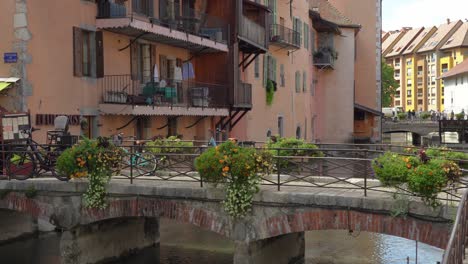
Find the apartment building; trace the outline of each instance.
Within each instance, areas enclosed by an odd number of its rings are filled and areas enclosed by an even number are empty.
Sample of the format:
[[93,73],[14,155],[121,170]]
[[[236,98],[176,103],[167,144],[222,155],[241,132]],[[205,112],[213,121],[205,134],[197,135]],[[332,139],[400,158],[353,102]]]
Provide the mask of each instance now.
[[[2,84],[5,79],[0,80],[1,105],[8,112],[30,111],[33,126],[41,128],[35,138],[44,142],[46,130],[52,129],[53,117],[64,114],[70,116],[72,133],[91,137],[106,136],[119,132],[145,139],[157,136],[179,135],[188,140],[208,140],[214,130],[218,140],[232,136],[244,140],[264,141],[271,134],[327,142],[351,142],[356,135],[356,123],[361,128],[360,135],[378,141],[379,133],[377,103],[380,81],[376,65],[379,57],[365,55],[364,49],[380,47],[380,39],[355,38],[363,31],[370,35],[380,31],[380,0],[366,0],[356,10],[368,6],[376,15],[372,20],[355,23],[341,13],[351,4],[346,1],[321,1],[325,9],[311,5],[311,0],[228,1],[220,0],[177,0],[33,1],[18,0],[1,2],[2,10],[11,15],[0,18],[2,25],[6,25],[5,38],[0,44],[0,50],[6,59],[11,54],[17,61],[6,60],[0,64],[0,77],[17,77],[12,84]],[[370,104],[361,99],[362,94],[373,100]],[[356,55],[355,50],[362,51],[361,57]],[[359,113],[356,121],[353,108]],[[369,63],[366,67],[360,68],[362,63]],[[273,94],[273,100],[266,101]]]
[[445,92],[443,80],[438,80],[439,77],[465,58],[466,53],[464,40],[467,32],[468,27],[460,21],[451,22],[447,21],[448,22],[437,27],[433,27],[421,29],[403,30],[404,34],[399,40],[392,40],[389,36],[385,36],[386,40],[385,43],[388,49],[383,53],[387,63],[395,68],[395,78],[400,84],[400,88],[398,89],[393,102],[394,106],[401,106],[406,111],[410,110],[421,111],[444,111]]

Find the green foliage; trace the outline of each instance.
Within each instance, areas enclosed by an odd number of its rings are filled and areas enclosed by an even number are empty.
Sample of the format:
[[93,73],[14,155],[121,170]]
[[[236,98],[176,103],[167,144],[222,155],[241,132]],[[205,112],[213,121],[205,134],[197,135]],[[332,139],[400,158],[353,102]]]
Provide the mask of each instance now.
[[274,85],[272,81],[270,80],[267,81],[266,90],[266,103],[269,107],[270,106],[273,104],[274,94]]
[[382,106],[384,107],[388,107],[392,106],[392,99],[396,93],[396,91],[399,87],[399,83],[394,79],[394,69],[390,66],[385,63],[385,59],[382,59]]
[[84,203],[87,208],[104,208],[108,205],[105,202],[106,191],[105,186],[109,181],[113,173],[117,173],[119,165],[122,159],[123,153],[122,149],[111,144],[107,138],[99,138],[96,140],[85,139],[78,144],[64,151],[57,160],[56,168],[58,172],[66,175],[70,175],[71,178],[82,178],[87,177],[89,181],[88,189],[84,195]]
[[213,183],[216,185],[221,184],[226,187],[226,197],[223,203],[225,209],[228,214],[235,218],[240,218],[245,216],[251,209],[253,197],[259,190],[260,176],[261,173],[269,173],[271,170],[271,154],[264,152],[258,152],[252,148],[243,148],[232,142],[228,141],[214,148],[210,148],[197,158],[195,162],[196,168],[203,180]]
[[375,159],[372,164],[375,173],[378,179],[386,186],[398,186],[406,182],[408,177],[409,170],[419,165],[418,159],[414,157],[404,157],[392,152],[386,152],[385,154]]
[[37,191],[33,185],[32,185],[30,186],[29,186],[25,192],[25,196],[30,199],[31,199],[37,196]]
[[456,119],[459,120],[464,120],[465,117],[465,113],[457,113],[459,114],[455,114]]
[[424,112],[420,114],[421,118],[425,120],[430,118],[431,116],[432,115],[428,112]]
[[308,143],[301,139],[291,138],[277,138],[276,142],[270,141],[267,143],[266,147],[273,155],[280,156],[300,156],[319,157],[323,157],[324,155],[315,144]]
[[407,114],[403,112],[404,113],[398,113],[397,115],[399,120],[406,120],[408,116],[407,115]]
[[468,153],[461,152],[459,151],[455,151],[449,148],[445,147],[431,147],[426,150],[426,154],[431,158],[445,159],[452,160],[456,161],[460,166],[466,169],[468,169]]
[[427,164],[422,164],[414,169],[415,170],[410,170],[408,177],[408,184],[409,190],[421,196],[424,202],[434,207],[438,205],[437,198],[437,194],[447,185],[448,181],[444,171],[440,167],[440,163],[445,161],[430,160]]
[[462,175],[460,168],[455,162],[444,159],[431,159],[426,163],[420,162],[423,157],[422,153],[420,157],[399,155],[396,153],[388,152],[373,160],[372,166],[378,179],[386,186],[398,187],[402,185],[407,184],[410,191],[420,196],[425,203],[433,207],[438,205],[437,198],[438,193],[442,191],[449,183],[453,183],[459,180]]
[[172,136],[165,139],[157,139],[153,141],[147,142],[146,145],[150,151],[156,154],[165,153],[192,153],[194,152],[193,145],[194,147],[193,142],[190,142],[182,141],[178,138],[174,136]]

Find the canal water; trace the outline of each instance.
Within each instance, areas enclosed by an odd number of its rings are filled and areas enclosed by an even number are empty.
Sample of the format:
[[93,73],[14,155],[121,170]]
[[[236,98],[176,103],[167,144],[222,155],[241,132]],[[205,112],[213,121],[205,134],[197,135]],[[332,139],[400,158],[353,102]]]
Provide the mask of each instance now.
[[[306,233],[306,264],[407,264],[407,257],[411,258],[409,263],[415,263],[416,251],[416,242],[396,237],[362,232],[351,236],[346,231],[320,231]],[[230,241],[218,235],[191,226],[168,221],[161,221],[161,245],[159,253],[153,249],[144,250],[137,255],[126,259],[119,260],[113,263],[126,264],[187,264],[191,263],[224,264],[232,264],[234,244]],[[59,251],[60,233],[47,233],[33,239],[22,240],[6,245],[0,246],[1,263],[10,264],[60,264]],[[434,264],[442,258],[443,251],[419,242],[418,249],[418,264]]]

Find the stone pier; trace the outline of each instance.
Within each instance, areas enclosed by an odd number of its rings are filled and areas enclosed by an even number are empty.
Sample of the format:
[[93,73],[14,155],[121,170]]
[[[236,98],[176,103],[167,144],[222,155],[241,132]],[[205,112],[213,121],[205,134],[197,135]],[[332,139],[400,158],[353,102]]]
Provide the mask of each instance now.
[[12,241],[18,239],[34,235],[38,230],[38,226],[34,218],[30,215],[7,210],[0,210],[0,244],[7,243]]
[[98,222],[83,226],[79,226],[63,233],[60,244],[61,264],[101,263],[127,256],[149,247],[154,247],[154,250],[159,251],[159,220],[155,218],[131,218],[127,219],[123,218]]
[[304,232],[293,233],[270,238],[248,243],[242,242],[236,242],[236,248],[234,256],[234,264],[265,264],[276,263],[299,264],[304,263],[305,249],[305,243]]

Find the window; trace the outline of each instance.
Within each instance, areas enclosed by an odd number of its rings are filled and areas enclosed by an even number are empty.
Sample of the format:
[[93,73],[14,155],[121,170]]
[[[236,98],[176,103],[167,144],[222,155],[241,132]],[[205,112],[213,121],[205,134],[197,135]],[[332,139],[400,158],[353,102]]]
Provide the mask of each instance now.
[[285,79],[284,64],[281,64],[280,67],[280,85],[281,87],[285,87]]
[[303,73],[303,92],[306,92],[307,90],[307,76],[305,70]]
[[422,105],[423,104],[423,100],[422,99],[418,99],[418,105]]
[[[153,1],[143,0],[133,0],[132,3],[132,8],[134,12],[143,15],[150,17],[153,17],[153,9],[154,11],[153,5]],[[168,13],[172,13],[173,16],[175,16],[174,11],[175,13],[176,8],[176,4],[173,2],[169,1],[165,4],[167,4],[166,8]]]
[[412,100],[407,100],[407,105],[412,105]]
[[82,76],[95,77],[99,78],[103,77],[104,70],[103,41],[102,32],[96,32],[80,29],[82,28],[73,27],[73,46],[74,76],[80,77]]
[[395,101],[395,105],[398,106],[402,105],[401,104],[400,100],[396,100],[398,101]]
[[302,42],[302,23],[300,19],[295,17],[293,19],[293,30],[297,32],[297,34],[295,34],[294,44],[298,45],[296,46],[301,46]]
[[301,134],[301,127],[299,126],[297,126],[296,131],[296,139],[300,139],[302,135]]
[[395,97],[396,98],[400,98],[401,94],[401,92],[399,89],[397,92],[396,90]]
[[444,96],[445,88],[446,87],[441,87],[441,95]]
[[314,79],[313,81],[312,79],[311,88],[311,95],[314,96],[315,96],[315,92],[318,81],[319,80]]
[[423,78],[422,77],[418,77],[417,80],[417,84],[418,86],[422,86],[423,84]]
[[284,118],[281,116],[279,116],[278,119],[278,133],[280,137],[283,137],[284,135]]
[[304,23],[304,47],[305,49],[309,49],[310,46],[309,41],[309,26],[305,21]]
[[406,61],[406,65],[410,66],[411,64],[412,66],[412,59],[409,59]]
[[417,68],[418,72],[418,76],[423,74],[423,67],[422,66],[418,66],[418,70]]
[[395,70],[395,78],[399,78],[400,76],[400,70]]
[[177,118],[168,118],[167,126],[168,130],[168,137],[171,136],[177,136]]
[[442,73],[444,73],[448,71],[448,64],[442,64]]
[[399,67],[400,65],[400,59],[398,58],[394,60],[396,61],[394,63],[396,67]]
[[298,94],[301,90],[301,75],[300,71],[296,71],[295,76],[295,90]]
[[[147,44],[135,43],[131,47],[131,56],[131,66],[132,80],[140,80],[141,83],[146,83],[152,79],[152,50],[151,45]],[[161,72],[160,79],[174,79],[175,60],[168,60],[164,55],[160,55],[160,63],[159,67]]]
[[412,96],[412,90],[407,90],[407,96],[410,96],[408,97]]
[[276,85],[277,80],[276,75],[277,77],[276,65],[277,63],[276,58],[268,54],[265,54],[264,57],[264,76],[263,80],[264,84],[264,87],[266,87],[267,81],[268,80],[274,81]]
[[444,98],[441,99],[441,103],[443,106],[444,102]]
[[412,68],[408,68],[407,71],[407,76],[411,76],[412,74]]
[[272,135],[272,132],[269,128],[266,134],[267,138],[270,139]]
[[434,75],[435,73],[435,65],[431,65],[430,70],[430,74]]
[[437,77],[433,76],[431,78],[431,85],[435,85],[436,83],[436,78]]
[[258,55],[255,59],[254,64],[254,74],[255,78],[259,78],[260,76],[260,68],[259,70],[260,64],[260,59]]
[[407,87],[412,87],[412,79],[408,79],[407,82]]

